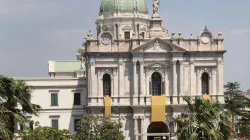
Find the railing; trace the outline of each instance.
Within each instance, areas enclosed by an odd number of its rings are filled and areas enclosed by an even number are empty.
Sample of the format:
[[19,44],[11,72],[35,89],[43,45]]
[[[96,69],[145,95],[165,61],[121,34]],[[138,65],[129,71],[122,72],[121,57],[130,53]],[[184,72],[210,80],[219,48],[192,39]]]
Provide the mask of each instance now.
[[[152,97],[150,96],[143,96],[145,97],[137,96],[121,96],[119,97],[111,97],[111,106],[150,106]],[[166,102],[165,100],[166,105],[186,105],[186,103],[183,98],[182,96],[166,96]],[[87,98],[88,102],[88,106],[104,106],[104,98],[102,97],[89,97]],[[224,103],[224,95],[210,95],[210,99],[219,101],[220,103]],[[202,98],[202,95],[198,96],[198,95],[196,96],[188,96],[192,99],[198,98]]]

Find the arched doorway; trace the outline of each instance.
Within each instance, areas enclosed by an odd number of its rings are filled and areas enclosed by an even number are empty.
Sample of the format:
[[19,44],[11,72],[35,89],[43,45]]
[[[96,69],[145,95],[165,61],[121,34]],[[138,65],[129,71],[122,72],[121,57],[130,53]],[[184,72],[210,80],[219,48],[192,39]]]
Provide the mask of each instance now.
[[[168,133],[169,131],[167,125],[163,122],[153,122],[148,126],[147,133]],[[164,140],[162,138],[164,137],[162,136],[149,136],[148,135],[147,140]],[[168,138],[166,135],[166,140],[168,140]]]

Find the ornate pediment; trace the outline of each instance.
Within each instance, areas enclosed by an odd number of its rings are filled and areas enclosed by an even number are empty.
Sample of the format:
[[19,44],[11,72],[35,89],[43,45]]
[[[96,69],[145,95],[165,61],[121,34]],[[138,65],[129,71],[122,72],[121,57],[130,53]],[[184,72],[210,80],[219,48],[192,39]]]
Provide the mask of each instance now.
[[168,42],[159,38],[154,38],[156,39],[151,40],[144,44],[132,50],[131,52],[134,53],[142,52],[147,53],[155,53],[159,52],[160,53],[177,52],[185,52],[186,50],[176,45],[171,43],[172,42]]
[[169,65],[163,62],[155,62],[151,63],[147,65],[145,65],[145,67],[152,68],[158,68],[169,67]]

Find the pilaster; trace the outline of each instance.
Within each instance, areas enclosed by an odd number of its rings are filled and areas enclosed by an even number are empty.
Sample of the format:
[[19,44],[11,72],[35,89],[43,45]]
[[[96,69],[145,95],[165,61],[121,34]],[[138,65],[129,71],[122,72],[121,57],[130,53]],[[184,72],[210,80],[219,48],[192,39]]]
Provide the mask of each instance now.
[[190,83],[189,81],[190,85],[190,95],[196,95],[197,93],[197,89],[196,91],[195,86],[197,86],[196,81],[198,81],[194,78],[196,77],[194,69],[194,60],[191,60],[190,63],[190,74],[189,72],[190,76]]
[[138,105],[138,97],[137,99],[138,95],[137,84],[139,82],[137,82],[136,67],[136,61],[134,61],[133,64],[133,97],[134,95],[133,101],[133,105]]
[[96,61],[92,60],[90,62],[90,68],[91,78],[90,76],[91,80],[91,88],[90,86],[91,90],[91,95],[95,97],[97,96],[97,78],[95,74],[95,62]]
[[184,82],[183,78],[184,80],[183,75],[183,68],[184,70],[183,64],[183,60],[181,60],[179,61],[180,67],[180,74],[179,72],[180,76],[180,92],[178,96],[179,100],[179,102],[183,102],[183,101],[182,97],[184,93],[183,88],[184,90]]
[[134,140],[139,140],[137,133],[138,135],[138,117],[135,116],[133,117],[134,121]]
[[168,71],[169,70],[165,69],[165,74],[164,72],[165,76],[165,87],[164,85],[165,89],[165,94],[164,92],[165,96],[170,96],[169,89],[169,84],[168,75]]
[[144,98],[145,94],[144,87],[145,82],[144,81],[144,62],[142,61],[140,61],[140,105],[143,105],[144,103]]
[[178,104],[177,97],[177,80],[176,65],[176,61],[174,60],[172,61],[172,65],[173,71],[172,69],[173,75],[173,104]]
[[183,85],[184,87],[183,76],[183,60],[179,61],[180,63],[179,62],[180,66],[180,96],[184,95],[183,94],[183,90],[184,88]]
[[119,61],[119,91],[118,96],[123,95],[124,95],[124,62],[123,61]]
[[217,95],[216,88],[216,70],[214,67],[212,70],[212,91],[211,91],[213,95]]
[[117,81],[118,81],[118,71],[115,67],[113,70],[113,79],[112,77],[113,81],[112,79],[113,87],[113,92],[114,90],[113,95],[114,105],[118,105],[118,104],[119,100],[118,102],[119,97],[118,99],[119,94],[118,87],[120,86]]
[[[145,117],[141,116],[143,117],[140,117],[141,123],[141,134],[142,134],[146,133],[147,129],[146,127],[145,129]],[[143,135],[141,136],[141,140],[147,140],[147,137]]]

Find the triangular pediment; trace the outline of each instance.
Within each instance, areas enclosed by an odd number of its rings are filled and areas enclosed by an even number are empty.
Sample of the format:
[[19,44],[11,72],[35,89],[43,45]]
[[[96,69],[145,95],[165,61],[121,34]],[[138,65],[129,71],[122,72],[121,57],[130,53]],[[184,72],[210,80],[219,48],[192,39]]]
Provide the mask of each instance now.
[[156,39],[151,40],[144,44],[136,48],[131,51],[133,53],[141,52],[148,53],[155,53],[159,52],[159,53],[176,52],[185,52],[186,50],[176,45],[159,38],[154,38]]
[[166,67],[170,66],[164,63],[165,62],[161,62],[157,61],[159,62],[155,62],[145,65],[145,67],[158,68]]

